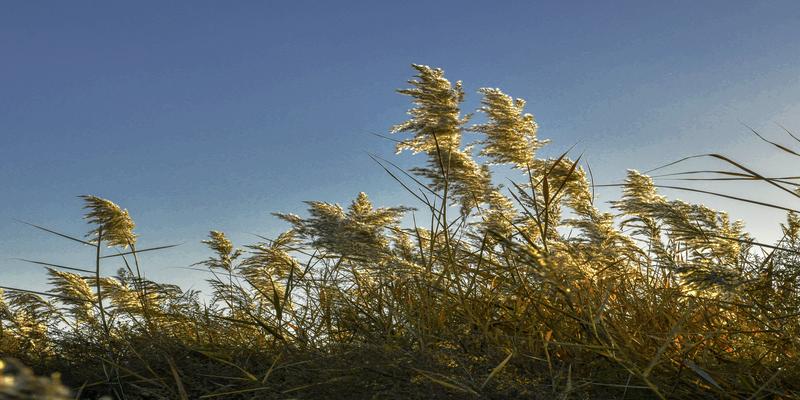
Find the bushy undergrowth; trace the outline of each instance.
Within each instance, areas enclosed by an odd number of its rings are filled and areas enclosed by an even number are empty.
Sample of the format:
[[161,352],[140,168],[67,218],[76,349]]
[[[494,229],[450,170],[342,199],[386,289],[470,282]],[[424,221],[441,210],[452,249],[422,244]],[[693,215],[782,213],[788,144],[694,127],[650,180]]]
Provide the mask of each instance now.
[[[278,237],[239,247],[214,230],[205,242],[213,255],[194,266],[208,271],[211,293],[205,295],[145,279],[136,254],[159,249],[137,249],[132,218],[110,200],[84,196],[91,232],[81,238],[35,226],[96,249],[95,270],[81,270],[46,262],[52,288],[47,294],[7,288],[0,302],[0,354],[18,359],[42,373],[58,371],[77,396],[88,398],[266,398],[627,398],[800,398],[799,340],[800,270],[800,219],[789,211],[780,242],[773,246],[757,243],[723,212],[663,197],[650,177],[631,170],[611,214],[597,209],[585,169],[567,155],[537,159],[536,152],[547,143],[537,138],[537,125],[522,101],[495,89],[481,89],[483,123],[473,123],[460,111],[464,95],[460,83],[451,84],[439,69],[416,65],[417,76],[401,92],[413,101],[409,120],[392,128],[399,136],[397,150],[423,154],[427,163],[406,173],[382,158],[375,160],[419,201],[414,207],[375,208],[363,192],[348,206],[309,201],[307,215],[277,214],[290,228]],[[792,181],[766,178],[724,157],[709,155],[733,168],[723,175],[762,182],[794,195]],[[491,165],[506,165],[521,177],[506,187],[493,182]],[[110,277],[102,266],[111,258],[122,259],[126,267]],[[400,224],[404,215],[413,215],[413,223]],[[475,135],[474,143],[464,143],[464,134]],[[22,391],[10,398],[27,398]]]

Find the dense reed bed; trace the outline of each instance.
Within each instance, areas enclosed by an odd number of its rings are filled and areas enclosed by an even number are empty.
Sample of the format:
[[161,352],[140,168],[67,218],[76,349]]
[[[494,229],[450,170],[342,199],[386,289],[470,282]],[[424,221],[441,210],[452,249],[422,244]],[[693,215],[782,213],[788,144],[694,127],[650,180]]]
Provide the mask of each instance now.
[[[460,110],[464,95],[461,84],[448,81],[441,70],[415,64],[417,74],[401,92],[413,101],[408,120],[393,127],[398,151],[411,151],[426,162],[407,172],[376,156],[375,162],[418,201],[412,207],[375,207],[362,192],[347,206],[309,201],[307,215],[276,214],[289,228],[280,236],[245,245],[233,244],[222,232],[212,231],[206,241],[211,257],[193,266],[208,271],[211,293],[201,294],[144,278],[138,254],[163,248],[137,249],[134,223],[128,212],[110,201],[85,195],[87,236],[66,235],[51,227],[34,227],[97,250],[93,269],[75,269],[50,260],[33,261],[49,269],[51,290],[43,294],[7,286],[0,302],[0,352],[17,366],[0,377],[0,398],[33,398],[206,399],[365,398],[386,399],[473,398],[757,399],[800,398],[800,257],[800,218],[789,208],[760,203],[753,206],[781,208],[788,212],[778,244],[758,243],[723,212],[663,197],[651,177],[630,170],[610,214],[597,208],[589,175],[576,157],[537,158],[536,152],[548,142],[537,138],[537,123],[524,109],[526,103],[495,89],[481,89],[480,124]],[[754,181],[797,197],[793,179],[768,178],[722,155],[706,155],[725,167],[704,174],[709,178]],[[513,170],[519,178],[504,186],[492,179],[493,165]],[[45,375],[56,372],[73,393],[67,395],[58,379],[36,378],[22,363]],[[105,267],[113,257],[126,266],[115,273]],[[794,152],[779,144],[778,151]]]

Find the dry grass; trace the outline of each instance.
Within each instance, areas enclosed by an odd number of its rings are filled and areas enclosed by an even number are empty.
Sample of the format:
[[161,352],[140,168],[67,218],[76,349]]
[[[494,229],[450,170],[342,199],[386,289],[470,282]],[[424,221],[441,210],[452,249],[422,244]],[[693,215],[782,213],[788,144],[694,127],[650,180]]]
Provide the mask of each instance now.
[[[409,121],[395,126],[392,132],[412,135],[400,140],[397,148],[425,155],[426,165],[405,173],[386,160],[375,160],[420,201],[416,208],[375,208],[363,193],[347,207],[310,201],[308,216],[278,214],[291,228],[279,237],[238,248],[221,233],[213,231],[206,242],[213,255],[195,266],[208,272],[212,292],[206,296],[142,278],[137,254],[157,249],[135,249],[134,223],[127,212],[108,200],[85,196],[91,230],[84,239],[33,226],[96,249],[95,270],[82,270],[36,260],[50,269],[52,291],[39,293],[9,288],[0,300],[0,353],[19,359],[41,372],[59,371],[78,397],[209,399],[218,398],[425,398],[618,398],[728,398],[733,399],[800,398],[799,338],[800,330],[800,218],[790,211],[777,245],[758,244],[723,212],[662,197],[650,177],[631,170],[612,214],[602,212],[593,205],[593,189],[578,160],[537,158],[535,152],[547,142],[538,139],[536,122],[524,110],[525,103],[494,89],[482,89],[484,123],[471,125],[459,108],[465,94],[439,70],[415,65],[418,74],[401,93],[410,96],[414,104]],[[711,172],[710,179],[752,179],[796,197],[793,180],[767,178],[725,157],[708,154],[732,170]],[[508,190],[492,182],[492,164],[504,164],[519,171],[521,179]],[[121,257],[127,266],[112,277],[102,273],[107,257]],[[466,132],[479,134],[476,152],[461,142]],[[402,215],[414,213],[414,226],[401,226]],[[106,254],[106,245],[120,251]]]

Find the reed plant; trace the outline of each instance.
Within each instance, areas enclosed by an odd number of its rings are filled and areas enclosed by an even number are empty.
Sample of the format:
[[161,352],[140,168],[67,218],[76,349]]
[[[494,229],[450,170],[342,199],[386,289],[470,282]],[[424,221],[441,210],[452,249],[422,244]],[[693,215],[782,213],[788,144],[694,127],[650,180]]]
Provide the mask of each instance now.
[[[58,371],[77,397],[209,399],[316,398],[445,398],[800,399],[800,218],[792,208],[681,185],[666,188],[701,192],[784,210],[788,215],[776,244],[759,243],[723,211],[664,197],[652,177],[631,169],[609,212],[597,208],[590,171],[568,153],[545,159],[537,154],[548,142],[539,138],[535,118],[525,111],[526,102],[492,88],[480,89],[481,107],[474,113],[462,113],[464,94],[461,82],[451,83],[440,69],[414,64],[416,75],[400,93],[412,101],[408,120],[392,127],[397,150],[420,154],[425,163],[406,172],[380,156],[372,158],[418,202],[412,207],[376,207],[363,192],[347,206],[311,200],[306,215],[274,214],[288,226],[283,234],[238,247],[221,232],[211,231],[206,241],[211,256],[192,267],[207,272],[210,293],[202,294],[144,278],[137,254],[171,247],[136,249],[131,215],[109,200],[84,195],[91,230],[85,239],[35,225],[31,226],[96,249],[95,270],[84,270],[47,261],[28,261],[48,268],[52,289],[43,293],[8,287],[0,299],[0,354],[21,360],[44,374]],[[705,179],[753,181],[797,197],[795,177],[770,178],[719,154],[703,154],[726,169],[682,172],[684,177],[704,172]],[[518,177],[503,185],[493,178],[497,166],[511,170]],[[126,267],[111,275],[102,268],[104,259],[118,257]],[[780,152],[798,153],[758,135]]]

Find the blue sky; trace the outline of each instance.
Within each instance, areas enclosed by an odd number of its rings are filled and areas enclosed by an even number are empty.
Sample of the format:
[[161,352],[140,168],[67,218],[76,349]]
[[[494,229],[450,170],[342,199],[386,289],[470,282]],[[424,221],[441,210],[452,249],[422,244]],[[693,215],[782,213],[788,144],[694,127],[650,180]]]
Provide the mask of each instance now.
[[[393,158],[392,144],[375,136],[404,119],[408,101],[395,93],[413,73],[408,64],[419,63],[443,67],[451,80],[463,80],[468,94],[466,109],[476,107],[478,87],[498,87],[525,100],[540,124],[540,136],[554,142],[543,154],[557,154],[574,144],[585,155],[599,184],[619,181],[628,167],[644,170],[694,153],[720,151],[768,172],[791,173],[795,162],[754,140],[742,123],[756,127],[768,136],[790,145],[775,122],[800,133],[800,5],[797,1],[431,2],[4,2],[0,9],[0,281],[26,287],[43,288],[43,271],[11,259],[21,257],[81,266],[91,264],[91,252],[14,222],[15,217],[78,235],[86,231],[77,194],[94,194],[111,199],[129,209],[137,222],[142,246],[185,242],[180,248],[144,258],[149,276],[191,286],[204,276],[181,268],[207,256],[199,243],[210,229],[226,230],[240,245],[256,240],[252,234],[272,235],[285,228],[270,212],[303,212],[303,199],[345,202],[364,190],[380,205],[395,205],[409,200],[400,187],[369,159],[368,152]],[[669,192],[670,196],[702,201],[730,211],[760,237],[772,238],[782,215],[725,201]],[[788,202],[775,193],[740,187],[727,189],[756,198]],[[408,167],[423,160],[406,155],[393,159]],[[603,190],[600,200],[612,200],[615,193]]]

